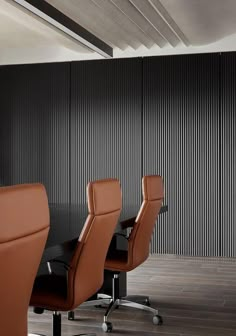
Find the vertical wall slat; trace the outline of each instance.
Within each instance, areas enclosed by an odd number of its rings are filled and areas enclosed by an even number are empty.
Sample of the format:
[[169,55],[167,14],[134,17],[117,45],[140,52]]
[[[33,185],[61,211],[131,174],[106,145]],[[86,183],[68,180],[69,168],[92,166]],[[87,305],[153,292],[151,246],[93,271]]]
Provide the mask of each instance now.
[[218,76],[219,64],[219,55],[188,55],[184,56],[177,56],[150,58],[144,59],[144,117],[143,128],[144,136],[143,151],[144,155],[143,164],[143,174],[157,173],[163,176],[164,180],[166,196],[165,200],[168,205],[168,215],[160,216],[154,235],[151,247],[151,253],[170,253],[191,255],[214,256],[219,256],[219,177],[219,80]]
[[69,63],[65,64],[47,64],[29,65],[9,66],[1,67],[1,122],[0,126],[1,148],[0,177],[0,182],[5,185],[21,183],[41,182],[45,184],[50,202],[61,203],[68,203],[70,190],[69,181],[69,92],[70,88],[69,75]]
[[120,178],[123,192],[123,206],[130,204],[139,204],[141,199],[141,83],[141,59],[134,60],[116,60],[77,62],[72,63],[71,138],[71,176],[72,180],[71,199],[74,204],[86,202],[86,184],[91,180],[112,177]]
[[236,53],[226,53],[221,55],[221,120],[221,177],[222,175],[221,184],[221,204],[222,212],[221,210],[222,233],[221,237],[222,253],[224,256],[231,257],[236,257],[236,231],[235,227],[236,217],[236,175],[235,171],[236,163],[236,90]]

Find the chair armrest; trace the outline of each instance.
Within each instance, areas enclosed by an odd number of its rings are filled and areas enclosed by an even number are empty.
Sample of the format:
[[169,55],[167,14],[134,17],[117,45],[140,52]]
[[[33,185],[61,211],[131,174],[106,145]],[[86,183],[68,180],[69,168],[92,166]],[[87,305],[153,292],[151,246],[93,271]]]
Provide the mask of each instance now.
[[122,229],[132,228],[133,227],[135,223],[136,217],[133,217],[126,220],[121,222],[120,221],[120,225]]
[[126,239],[127,241],[129,237],[126,235],[122,233],[118,232],[117,232],[113,235],[118,236],[120,236]]
[[50,265],[51,263],[55,263],[62,264],[66,271],[67,271],[72,267],[70,265],[63,261],[61,260],[53,259],[49,261]]

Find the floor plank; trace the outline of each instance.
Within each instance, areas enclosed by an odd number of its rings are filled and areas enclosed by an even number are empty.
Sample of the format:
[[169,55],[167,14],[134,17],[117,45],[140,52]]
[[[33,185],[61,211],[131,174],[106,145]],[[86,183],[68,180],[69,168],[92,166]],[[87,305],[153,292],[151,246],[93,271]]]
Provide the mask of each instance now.
[[[124,307],[116,310],[111,316],[110,320],[113,324],[113,334],[117,336],[129,335],[160,336],[236,336],[236,258],[211,258],[185,257],[169,255],[152,255],[144,264],[128,274],[128,293],[149,295],[152,306],[158,308],[165,323],[161,326],[153,326],[152,321],[152,316],[146,312]],[[80,307],[76,311],[76,321],[67,321],[66,313],[62,318],[62,335],[67,336],[75,334],[93,332],[100,336],[105,334],[101,329],[104,309],[92,308]],[[29,313],[29,332],[36,332],[47,335],[51,335],[51,313],[47,312],[42,315],[35,315],[30,308]]]

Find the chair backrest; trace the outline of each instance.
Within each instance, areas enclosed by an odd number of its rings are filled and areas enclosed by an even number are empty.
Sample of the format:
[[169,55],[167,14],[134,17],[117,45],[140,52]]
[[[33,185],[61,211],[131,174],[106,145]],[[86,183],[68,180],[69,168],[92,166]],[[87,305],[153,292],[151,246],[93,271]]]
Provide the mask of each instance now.
[[99,290],[103,283],[104,273],[104,266],[107,252],[118,221],[121,209],[121,193],[120,184],[117,179],[107,179],[91,182],[87,185],[87,197],[89,213],[82,232],[80,236],[76,250],[72,258],[68,275],[68,290],[67,299],[70,304],[75,306],[75,307],[85,301]]
[[28,184],[0,188],[0,296],[1,300],[0,311],[0,335],[27,336],[27,313],[33,285],[45,245],[49,229],[49,213],[47,195],[44,187],[40,184]]
[[142,180],[142,184],[143,200],[141,207],[135,221],[135,223],[129,236],[128,245],[128,263],[130,270],[135,268],[142,263],[148,258],[149,254],[149,246],[154,228],[159,212],[163,202],[164,194],[164,189],[163,184],[162,177],[157,175],[152,175],[150,176],[144,176]]

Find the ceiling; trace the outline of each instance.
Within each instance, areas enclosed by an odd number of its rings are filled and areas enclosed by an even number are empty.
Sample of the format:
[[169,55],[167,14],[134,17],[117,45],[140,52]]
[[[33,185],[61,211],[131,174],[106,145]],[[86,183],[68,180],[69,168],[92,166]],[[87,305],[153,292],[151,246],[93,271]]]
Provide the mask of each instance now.
[[[211,52],[236,50],[236,0],[65,0],[47,0],[47,2],[111,47],[113,48],[113,57],[134,57],[156,55]],[[0,64],[47,62],[104,58],[100,54],[83,45],[75,39],[18,4],[13,0],[0,0]]]

